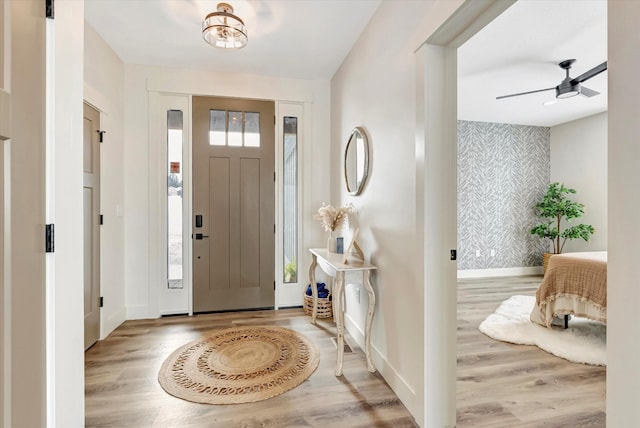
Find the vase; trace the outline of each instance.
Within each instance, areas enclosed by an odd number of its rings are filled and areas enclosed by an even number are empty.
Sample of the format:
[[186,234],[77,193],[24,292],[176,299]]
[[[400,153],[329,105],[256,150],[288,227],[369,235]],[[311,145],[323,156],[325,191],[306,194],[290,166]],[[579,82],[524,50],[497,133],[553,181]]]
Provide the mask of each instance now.
[[330,231],[329,236],[327,240],[327,251],[330,253],[335,253],[336,251],[336,240],[334,236],[332,235],[334,234],[333,231]]

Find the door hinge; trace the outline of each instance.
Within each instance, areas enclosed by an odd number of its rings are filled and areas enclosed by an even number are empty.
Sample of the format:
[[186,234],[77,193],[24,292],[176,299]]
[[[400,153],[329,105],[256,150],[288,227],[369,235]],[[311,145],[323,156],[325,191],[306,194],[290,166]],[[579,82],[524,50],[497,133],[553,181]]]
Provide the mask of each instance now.
[[276,224],[274,224],[274,235],[276,232]]
[[274,292],[276,289],[276,283],[275,279],[273,283],[274,285]]
[[274,183],[276,180],[276,173],[274,170]]
[[53,253],[54,251],[54,224],[46,224],[45,227],[45,252],[48,253]]
[[101,309],[104,305],[104,300],[103,296],[100,296],[99,301],[99,306]]
[[45,4],[46,10],[46,18],[53,19],[54,19],[54,0],[46,0],[46,6]]
[[99,143],[103,143],[104,139],[104,133],[105,135],[106,131],[99,130],[95,131],[99,134]]
[[276,125],[276,117],[274,114],[274,125]]
[[451,249],[450,252],[450,259],[453,261],[457,260],[457,253],[456,249]]
[[103,216],[104,215],[100,214],[99,219],[99,224],[101,225],[105,224],[103,222]]

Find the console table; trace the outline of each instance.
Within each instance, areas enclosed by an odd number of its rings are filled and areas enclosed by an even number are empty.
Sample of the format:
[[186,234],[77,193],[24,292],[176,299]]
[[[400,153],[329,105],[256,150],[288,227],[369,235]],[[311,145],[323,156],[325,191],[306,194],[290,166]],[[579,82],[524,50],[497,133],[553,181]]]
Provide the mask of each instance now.
[[320,266],[323,271],[335,279],[332,289],[334,318],[337,329],[337,362],[335,372],[336,376],[342,376],[344,351],[344,309],[342,305],[342,299],[344,295],[345,277],[346,272],[362,272],[363,278],[362,284],[368,293],[368,309],[365,328],[365,351],[368,369],[371,373],[376,371],[371,359],[371,329],[375,306],[375,295],[370,280],[371,271],[377,269],[377,267],[350,256],[344,264],[344,254],[330,253],[326,249],[314,248],[309,250],[312,255],[312,261],[309,271],[309,280],[311,285],[313,300],[313,310],[311,318],[312,323],[316,323],[318,297],[315,276],[316,267]]

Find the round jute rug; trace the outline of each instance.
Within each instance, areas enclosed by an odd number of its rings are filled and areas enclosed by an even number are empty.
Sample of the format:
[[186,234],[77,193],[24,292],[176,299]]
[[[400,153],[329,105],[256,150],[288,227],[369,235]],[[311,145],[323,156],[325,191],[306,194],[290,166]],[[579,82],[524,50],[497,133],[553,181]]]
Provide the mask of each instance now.
[[277,396],[298,386],[314,372],[319,362],[319,353],[310,340],[301,334],[286,328],[262,326],[244,326],[221,330],[203,339],[192,342],[177,349],[163,363],[158,376],[159,383],[166,392],[176,397],[193,402],[212,404],[233,404],[259,401]]

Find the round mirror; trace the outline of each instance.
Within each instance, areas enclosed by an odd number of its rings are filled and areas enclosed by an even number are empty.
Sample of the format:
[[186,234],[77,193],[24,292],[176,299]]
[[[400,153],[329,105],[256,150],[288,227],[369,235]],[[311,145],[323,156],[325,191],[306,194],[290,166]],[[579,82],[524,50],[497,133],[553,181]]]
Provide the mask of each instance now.
[[363,129],[359,127],[355,127],[351,133],[345,149],[344,166],[344,171],[347,190],[351,195],[359,195],[362,191],[368,175],[369,159],[369,153],[368,140]]

